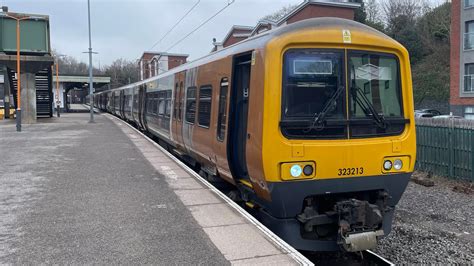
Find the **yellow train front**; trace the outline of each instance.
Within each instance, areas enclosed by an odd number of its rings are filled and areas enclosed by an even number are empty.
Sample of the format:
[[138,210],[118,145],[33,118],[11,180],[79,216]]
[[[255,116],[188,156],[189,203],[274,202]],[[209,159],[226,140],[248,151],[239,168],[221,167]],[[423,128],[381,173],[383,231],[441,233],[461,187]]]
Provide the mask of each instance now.
[[[261,197],[252,200],[260,207],[260,218],[274,231],[297,249],[324,251],[338,250],[357,251],[375,247],[378,239],[390,232],[395,207],[407,185],[415,164],[416,148],[411,76],[409,56],[405,48],[394,40],[366,26],[345,20],[324,18],[286,26],[285,30],[275,33],[265,48],[265,79],[263,99],[261,157],[263,165],[258,165],[259,159],[247,159],[250,176],[258,177],[261,168],[266,182],[252,179],[253,188]],[[247,157],[252,156],[247,150]]]

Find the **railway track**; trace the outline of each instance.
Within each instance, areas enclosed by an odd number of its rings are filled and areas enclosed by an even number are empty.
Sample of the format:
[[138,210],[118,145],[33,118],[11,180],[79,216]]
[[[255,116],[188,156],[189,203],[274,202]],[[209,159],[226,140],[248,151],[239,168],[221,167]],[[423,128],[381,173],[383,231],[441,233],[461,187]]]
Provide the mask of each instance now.
[[[298,251],[293,255],[296,257],[304,256],[305,260],[296,260],[303,265],[318,265],[322,264],[327,265],[346,265],[355,266],[359,265],[376,266],[396,265],[379,255],[369,250],[361,252],[355,253],[346,253],[338,252],[322,253]],[[143,133],[127,122],[110,114],[114,119],[119,119],[148,139],[156,143],[171,159],[179,164],[188,166],[182,161],[164,148],[158,142],[154,140],[153,136],[149,136]],[[192,174],[202,182],[208,185],[212,185],[194,170],[190,166],[182,169],[184,169]],[[221,196],[225,197],[227,202],[234,202],[226,195],[226,191],[214,186],[212,187],[220,192]],[[270,231],[268,228],[258,222],[259,226],[263,226],[264,228],[263,232]],[[288,252],[296,252],[292,247]],[[94,112],[103,113],[101,112],[94,108]],[[252,216],[250,212],[246,212],[247,215]],[[245,205],[240,209],[245,210]],[[283,246],[288,245],[286,242]]]
[[369,250],[361,252],[353,253],[330,252],[328,253],[319,253],[303,252],[302,254],[317,266],[322,264],[327,265],[339,265],[362,266],[381,266],[396,265],[379,255]]

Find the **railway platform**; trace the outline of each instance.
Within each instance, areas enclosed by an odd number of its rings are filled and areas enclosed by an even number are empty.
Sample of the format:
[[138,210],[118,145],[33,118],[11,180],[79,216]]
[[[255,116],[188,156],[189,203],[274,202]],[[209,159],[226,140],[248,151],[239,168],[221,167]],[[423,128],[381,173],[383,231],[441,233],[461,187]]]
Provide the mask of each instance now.
[[41,120],[37,124],[25,125],[21,133],[16,132],[14,123],[0,123],[0,264],[28,264],[32,263],[61,264],[220,264],[254,264],[285,265],[306,264],[297,253],[266,231],[255,221],[241,213],[238,209],[192,173],[186,170],[186,166],[170,157],[157,145],[123,122],[107,114],[95,115],[96,123],[90,124],[86,113],[69,113],[57,118]]

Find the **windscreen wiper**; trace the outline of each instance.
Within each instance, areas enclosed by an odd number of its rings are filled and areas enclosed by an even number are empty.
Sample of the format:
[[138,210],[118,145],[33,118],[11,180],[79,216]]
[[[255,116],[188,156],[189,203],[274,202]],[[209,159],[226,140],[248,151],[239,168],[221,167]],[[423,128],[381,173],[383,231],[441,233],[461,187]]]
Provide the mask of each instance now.
[[371,116],[379,128],[384,129],[388,126],[387,125],[384,117],[378,114],[373,105],[363,92],[362,93],[361,89],[356,86],[355,77],[356,74],[354,65],[352,65],[351,70],[353,76],[351,76],[351,88],[350,88],[353,99],[361,108],[366,116],[370,117]]
[[314,116],[313,121],[309,127],[305,130],[305,133],[307,133],[314,129],[319,131],[324,129],[325,125],[326,117],[328,113],[333,111],[337,106],[337,101],[341,94],[344,90],[344,86],[340,86],[327,102],[326,102],[324,107],[320,113],[315,113]]
[[358,88],[354,83],[351,89],[351,93],[355,102],[359,105],[366,116],[371,117],[372,117],[376,124],[379,128],[384,129],[388,126],[385,119],[383,115],[378,114],[373,105],[363,92],[362,92],[360,88]]

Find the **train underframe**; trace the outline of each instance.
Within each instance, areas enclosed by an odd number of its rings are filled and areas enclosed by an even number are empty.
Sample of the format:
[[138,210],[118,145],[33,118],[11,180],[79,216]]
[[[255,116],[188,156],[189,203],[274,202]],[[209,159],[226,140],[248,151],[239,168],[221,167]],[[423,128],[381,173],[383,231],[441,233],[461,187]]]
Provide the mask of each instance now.
[[258,213],[260,220],[273,231],[296,249],[310,251],[338,251],[342,250],[352,252],[374,248],[380,238],[390,233],[395,207],[408,183],[411,173],[339,179],[331,179],[312,181],[274,183],[268,184],[272,195],[272,202],[257,202],[261,207]]

